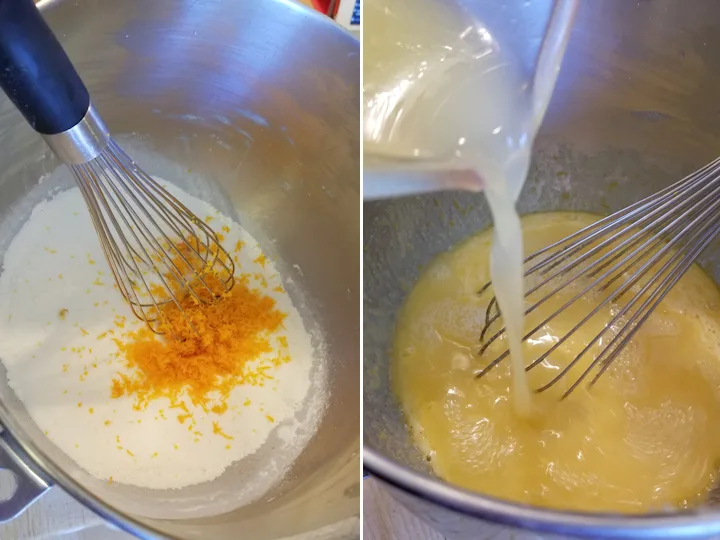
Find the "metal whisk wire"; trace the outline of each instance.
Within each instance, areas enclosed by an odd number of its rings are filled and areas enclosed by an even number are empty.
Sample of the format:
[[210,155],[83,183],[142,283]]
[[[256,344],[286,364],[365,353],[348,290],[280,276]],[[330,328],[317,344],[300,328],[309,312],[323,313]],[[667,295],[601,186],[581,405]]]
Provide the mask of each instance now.
[[[221,297],[232,289],[234,282],[234,263],[211,228],[137,166],[114,141],[110,139],[105,150],[88,163],[69,165],[84,197],[103,250],[120,292],[128,302],[136,316],[147,323],[154,332],[163,334],[166,329],[163,322],[161,306],[172,303],[183,312],[180,297],[188,295],[197,303],[204,303]],[[185,315],[185,320],[194,329],[193,323]]]
[[[572,328],[546,351],[526,366],[526,372],[531,370],[547,359],[596,314],[631,291],[633,295],[613,317],[555,377],[535,391],[542,392],[558,383],[597,343],[602,349],[562,395],[564,399],[593,372],[597,370],[590,382],[591,387],[602,376],[663,299],[720,230],[720,158],[674,184],[530,255],[524,262],[531,265],[525,272],[526,277],[537,274],[541,279],[524,294],[526,299],[536,294],[542,296],[526,308],[525,315],[531,314],[560,292],[573,284],[589,281],[563,305],[544,318],[523,336],[523,341],[528,340],[562,312],[590,293],[606,292],[605,296]],[[505,328],[501,328],[485,339],[501,315],[494,295],[486,308],[485,322],[481,335],[480,356],[504,334]],[[507,349],[474,374],[477,378],[484,376],[510,354]],[[490,281],[479,290],[482,295],[492,286]],[[608,344],[602,348],[602,340],[614,332]],[[607,291],[620,280],[619,286],[614,290]]]
[[190,327],[195,328],[182,308],[183,301],[190,298],[197,303],[213,302],[230,291],[234,283],[234,264],[212,229],[138,167],[110,137],[110,132],[92,105],[88,90],[32,0],[16,0],[0,19],[0,85],[8,97],[58,157],[69,166],[84,197],[103,250],[118,287],[136,315],[158,333],[175,332],[164,320],[163,306],[173,303],[180,310]]

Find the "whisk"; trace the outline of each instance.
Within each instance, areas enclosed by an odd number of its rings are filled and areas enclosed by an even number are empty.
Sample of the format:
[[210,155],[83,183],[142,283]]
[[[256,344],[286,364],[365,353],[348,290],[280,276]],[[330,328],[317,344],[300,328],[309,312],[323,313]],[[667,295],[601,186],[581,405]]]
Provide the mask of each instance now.
[[[234,283],[234,264],[212,229],[135,164],[111,138],[107,128],[91,103],[89,93],[61,46],[31,0],[0,0],[0,85],[34,130],[40,134],[59,159],[69,166],[82,193],[118,289],[130,305],[135,315],[157,333],[174,332],[164,321],[162,306],[173,303],[185,315],[183,304],[188,298],[196,303],[211,303],[229,292]],[[185,319],[193,329],[192,323],[186,315]]]
[[[594,385],[616,359],[663,299],[717,234],[720,229],[720,157],[674,184],[567,237],[534,253],[525,259],[525,276],[530,285],[526,292],[526,315],[533,313],[564,289],[570,292],[570,299],[532,326],[523,337],[523,341],[530,339],[562,312],[590,295],[598,300],[569,332],[526,366],[526,372],[538,366],[560,348],[599,312],[622,299],[623,306],[615,304],[614,317],[593,338],[587,341],[581,351],[548,382],[535,391],[542,392],[554,386],[576,366],[587,366],[562,394],[564,399],[592,374],[589,385]],[[480,356],[504,334],[497,302],[493,296],[488,305],[481,335]],[[475,373],[476,378],[484,376],[510,354],[506,350]],[[578,364],[595,346],[601,350],[590,360]],[[491,282],[480,289],[480,295],[488,292]]]

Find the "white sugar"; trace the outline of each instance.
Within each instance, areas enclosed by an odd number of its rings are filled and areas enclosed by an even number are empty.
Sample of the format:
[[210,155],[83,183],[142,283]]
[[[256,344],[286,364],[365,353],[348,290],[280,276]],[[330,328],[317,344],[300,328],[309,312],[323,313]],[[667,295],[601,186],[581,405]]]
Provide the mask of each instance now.
[[[256,498],[278,481],[316,431],[324,395],[312,395],[323,372],[302,320],[286,292],[278,292],[284,283],[270,260],[263,265],[254,262],[262,252],[256,241],[240,226],[208,204],[169,185],[171,192],[200,217],[212,216],[211,225],[218,231],[227,226],[223,245],[239,259],[238,272],[254,275],[250,284],[276,300],[278,309],[287,314],[283,329],[270,339],[279,348],[278,336],[287,338],[291,362],[270,368],[272,377],[262,386],[238,385],[227,400],[229,408],[223,415],[207,412],[184,399],[196,425],[191,431],[177,418],[186,411],[171,407],[168,400],[153,400],[145,411],[134,410],[134,397],[114,399],[110,396],[111,382],[118,372],[128,372],[113,340],[98,336],[117,330],[116,317],[125,315],[129,329],[140,326],[116,289],[80,192],[74,187],[37,206],[7,250],[0,280],[0,357],[7,369],[9,383],[42,431],[80,466],[97,478],[154,489],[179,488],[215,479],[233,463],[257,451],[275,431],[285,446],[268,468],[245,475],[250,483],[242,487],[248,498]],[[238,253],[232,251],[239,240],[245,245]],[[227,437],[213,432],[214,421]],[[297,414],[306,407],[314,409],[307,414]],[[278,356],[276,350],[260,361]]]

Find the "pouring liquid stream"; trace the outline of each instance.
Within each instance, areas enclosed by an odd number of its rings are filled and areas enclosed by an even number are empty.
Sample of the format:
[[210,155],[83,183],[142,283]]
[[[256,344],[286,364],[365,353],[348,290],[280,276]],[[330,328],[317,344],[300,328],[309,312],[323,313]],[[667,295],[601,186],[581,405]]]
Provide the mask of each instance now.
[[[530,416],[532,412],[531,392],[527,383],[521,342],[524,329],[523,247],[520,221],[515,205],[528,171],[533,141],[550,99],[569,34],[576,0],[558,0],[538,60],[534,79],[529,81],[519,60],[498,43],[490,30],[458,6],[436,0],[396,0],[389,4],[376,0],[365,4],[366,26],[378,30],[366,33],[364,44],[364,140],[367,170],[381,163],[387,172],[384,182],[393,182],[393,167],[396,173],[395,182],[380,191],[401,195],[455,187],[478,191],[483,188],[493,216],[494,233],[490,268],[494,291],[505,323],[512,366],[512,392],[518,416]],[[473,171],[475,180],[471,181],[465,171]],[[451,178],[463,178],[453,185]]]

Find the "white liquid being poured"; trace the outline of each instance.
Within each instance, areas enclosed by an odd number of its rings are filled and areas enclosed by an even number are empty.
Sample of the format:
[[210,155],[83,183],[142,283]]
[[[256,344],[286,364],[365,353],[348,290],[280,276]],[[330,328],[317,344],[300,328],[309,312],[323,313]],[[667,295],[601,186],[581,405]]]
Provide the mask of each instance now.
[[[538,72],[532,85],[518,60],[497,42],[489,30],[457,6],[436,0],[367,0],[365,5],[364,66],[364,140],[366,156],[395,159],[418,168],[476,171],[487,197],[495,224],[491,268],[494,289],[505,323],[512,362],[513,392],[518,414],[528,414],[531,398],[526,380],[521,344],[524,327],[523,247],[519,216],[514,207],[528,171],[533,140],[549,101],[567,39],[567,33],[574,9],[574,0],[559,1],[538,65]],[[418,184],[418,191],[428,190]]]

